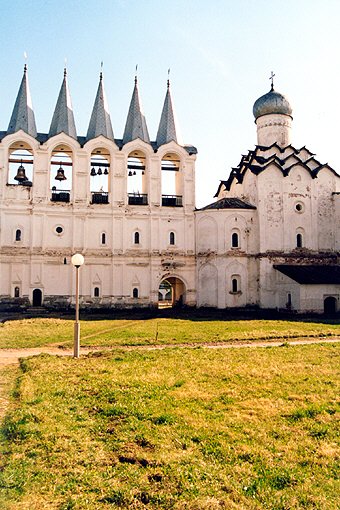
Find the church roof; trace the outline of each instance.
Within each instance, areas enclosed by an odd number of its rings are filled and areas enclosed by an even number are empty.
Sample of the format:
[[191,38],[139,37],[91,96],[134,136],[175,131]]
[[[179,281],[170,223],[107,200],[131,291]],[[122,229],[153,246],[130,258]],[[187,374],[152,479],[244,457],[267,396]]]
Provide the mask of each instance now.
[[23,77],[20,86],[11,117],[7,131],[7,134],[15,133],[21,129],[25,132],[33,137],[37,137],[37,132],[34,113],[30,93],[27,72],[27,67],[25,64]]
[[239,198],[223,198],[221,199],[216,201],[200,209],[200,210],[219,209],[256,209],[256,207],[248,202]]
[[137,83],[137,78],[136,76],[134,88],[131,100],[127,118],[123,138],[123,145],[138,138],[142,140],[147,143],[150,143],[150,140],[147,127],[145,118],[142,112],[141,104],[139,98],[138,88]]
[[312,178],[317,178],[320,171],[326,168],[333,172],[338,177],[336,171],[327,164],[321,164],[308,149],[304,147],[297,149],[290,145],[283,148],[275,143],[269,147],[265,147],[257,145],[254,150],[249,150],[247,154],[242,156],[240,162],[237,167],[232,168],[231,172],[227,180],[221,180],[217,191],[214,197],[218,196],[221,190],[229,191],[233,182],[242,183],[245,176],[248,171],[252,172],[254,175],[258,175],[264,171],[269,167],[274,165],[281,171],[284,177],[288,176],[290,172],[294,167],[301,166],[310,173]]
[[178,132],[176,128],[175,115],[172,103],[172,100],[170,90],[170,83],[168,79],[167,85],[167,89],[160,121],[157,134],[156,141],[158,147],[169,142],[174,141],[177,143],[180,143],[178,139]]
[[100,79],[96,96],[89,125],[87,133],[87,140],[95,138],[98,136],[102,135],[107,138],[113,140],[114,138],[110,115],[107,101],[102,78],[102,73],[100,73]]
[[263,115],[272,114],[281,114],[291,116],[292,114],[292,109],[290,104],[287,98],[282,94],[274,90],[273,85],[271,90],[267,93],[255,101],[253,108],[253,112],[255,119],[256,119]]
[[336,265],[326,265],[322,266],[312,265],[274,265],[273,267],[280,272],[300,284],[340,284],[340,266]]
[[77,139],[77,136],[74,118],[72,104],[68,86],[66,69],[64,69],[64,76],[62,84],[53,116],[49,132],[49,138],[63,132],[71,137]]

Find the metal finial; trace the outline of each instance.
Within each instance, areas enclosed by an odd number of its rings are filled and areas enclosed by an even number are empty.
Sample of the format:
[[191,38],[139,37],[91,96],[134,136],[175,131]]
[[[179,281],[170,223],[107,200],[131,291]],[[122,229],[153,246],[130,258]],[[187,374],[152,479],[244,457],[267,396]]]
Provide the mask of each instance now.
[[276,75],[272,72],[274,71],[271,71],[271,75],[269,79],[271,80],[271,91],[275,90],[274,89],[274,82],[273,84],[274,80],[273,80],[275,76]]
[[27,54],[25,50],[24,55],[25,62],[24,67],[24,73],[26,73],[27,69]]
[[169,89],[170,85],[170,67],[168,70],[167,88]]
[[135,84],[137,84],[137,76],[138,64],[136,64],[135,73]]
[[100,78],[100,82],[102,80],[103,74],[103,61],[101,61],[101,65]]
[[67,59],[65,56],[64,63],[64,77],[68,76],[67,75]]

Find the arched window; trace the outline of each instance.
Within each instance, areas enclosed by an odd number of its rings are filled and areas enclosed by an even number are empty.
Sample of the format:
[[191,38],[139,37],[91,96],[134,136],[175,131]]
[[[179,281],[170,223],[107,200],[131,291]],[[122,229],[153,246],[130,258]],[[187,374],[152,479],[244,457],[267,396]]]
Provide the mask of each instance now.
[[20,296],[20,289],[19,287],[15,287],[14,292],[14,296],[15,298],[19,298]]
[[20,229],[17,229],[15,235],[15,241],[21,241],[22,233]]
[[298,248],[302,248],[303,246],[303,235],[301,233],[297,233],[296,238],[296,247]]
[[99,297],[100,295],[100,291],[99,287],[95,287],[94,290],[94,297]]
[[171,245],[175,245],[175,234],[174,232],[170,232],[169,237],[169,244]]
[[140,235],[138,231],[134,233],[134,244],[140,244]]
[[134,287],[136,288],[133,288],[133,298],[137,298],[139,297],[139,293],[138,288]]
[[232,248],[238,248],[239,246],[239,234],[237,232],[233,232],[231,238],[231,244]]
[[240,277],[240,275],[232,275],[231,280],[231,293],[238,293],[241,291],[241,287],[240,282],[241,282]]
[[101,244],[104,245],[106,244],[106,233],[102,233],[101,236]]
[[67,265],[67,259],[68,258],[64,257],[64,262],[63,260],[64,265]]
[[232,281],[232,292],[236,293],[237,291],[238,293],[238,282],[236,278],[233,278]]

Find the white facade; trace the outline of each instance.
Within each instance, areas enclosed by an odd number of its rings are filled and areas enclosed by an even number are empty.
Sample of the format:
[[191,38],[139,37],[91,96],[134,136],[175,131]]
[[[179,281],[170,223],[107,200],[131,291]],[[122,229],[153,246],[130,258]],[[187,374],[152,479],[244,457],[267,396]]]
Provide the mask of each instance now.
[[[155,143],[150,141],[145,119],[141,110],[136,79],[123,139],[114,138],[101,76],[87,137],[77,137],[65,72],[64,78],[49,134],[37,134],[25,70],[24,75],[8,130],[0,134],[0,305],[4,310],[17,306],[41,306],[66,308],[74,302],[75,286],[71,255],[78,251],[84,255],[85,263],[81,270],[80,286],[81,304],[85,307],[155,307],[166,292],[160,285],[165,282],[172,287],[172,302],[189,306],[227,308],[268,308],[323,312],[326,298],[331,309],[339,310],[340,278],[337,274],[337,253],[339,249],[339,177],[329,166],[320,164],[306,148],[296,150],[290,143],[292,111],[286,98],[272,90],[254,104],[259,142],[219,186],[216,202],[200,210],[195,210],[195,147],[178,143],[169,86]],[[333,271],[334,278],[330,280],[328,273]]]

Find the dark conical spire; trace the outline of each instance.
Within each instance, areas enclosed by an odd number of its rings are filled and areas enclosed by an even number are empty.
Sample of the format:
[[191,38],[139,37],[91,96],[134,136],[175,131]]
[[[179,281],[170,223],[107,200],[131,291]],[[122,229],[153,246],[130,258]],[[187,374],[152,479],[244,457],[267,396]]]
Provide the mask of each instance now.
[[87,133],[87,140],[93,139],[100,135],[102,135],[107,138],[113,140],[114,138],[108,105],[104,88],[103,81],[102,73],[101,71],[99,84],[95,100],[89,125]]
[[167,85],[167,89],[160,121],[156,140],[157,146],[163,145],[171,141],[175,141],[176,143],[180,143],[178,139],[178,129],[176,129],[175,113],[174,112],[170,90],[170,83],[168,78]]
[[30,93],[27,72],[27,67],[25,63],[23,77],[21,83],[7,131],[8,134],[17,132],[21,129],[33,137],[37,137],[37,133],[35,119]]
[[143,114],[139,98],[137,82],[137,75],[135,78],[135,84],[131,101],[129,109],[126,123],[123,138],[123,142],[124,144],[138,138],[149,144],[150,142],[148,131],[145,118]]
[[49,132],[49,137],[54,136],[62,132],[76,139],[77,137],[75,124],[74,119],[71,99],[68,87],[67,78],[67,72],[65,67],[64,72],[64,78],[62,84],[53,116]]

